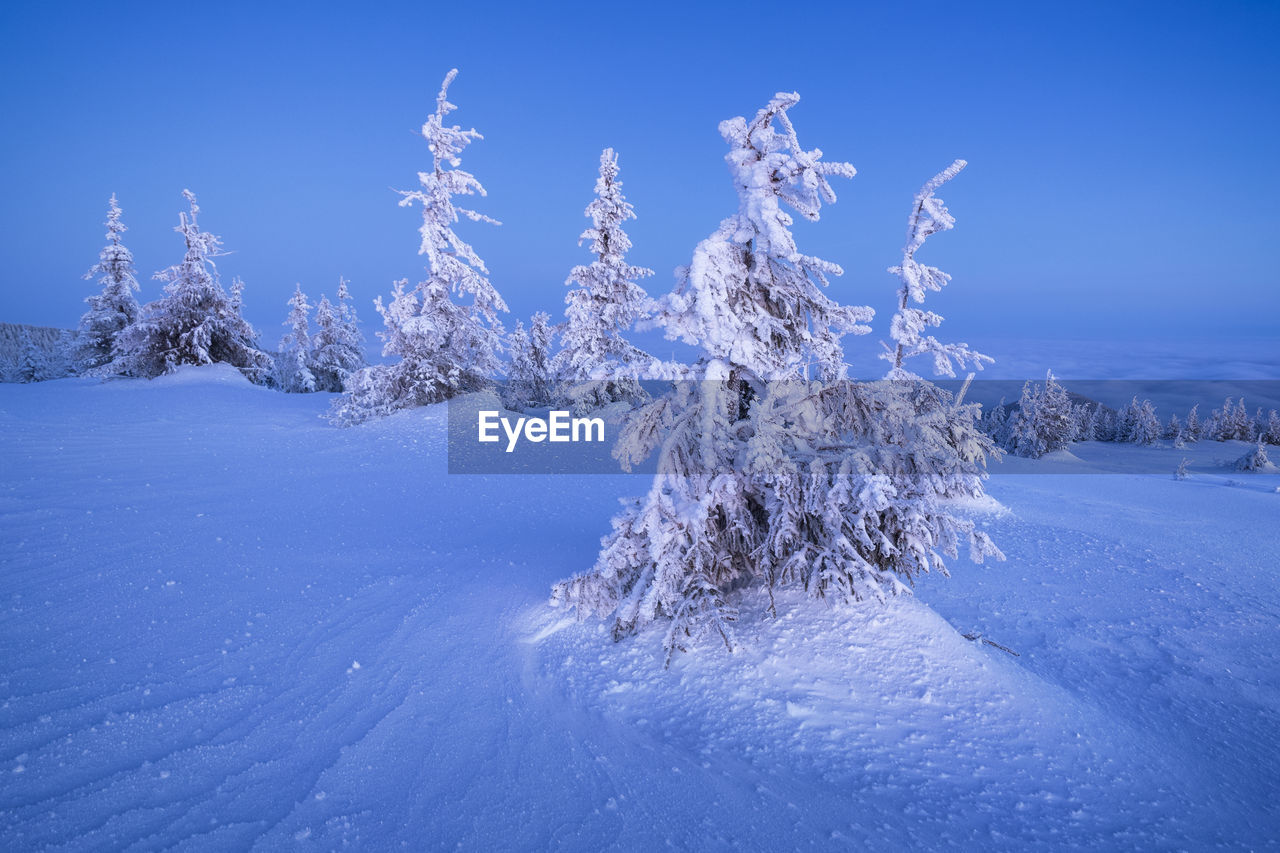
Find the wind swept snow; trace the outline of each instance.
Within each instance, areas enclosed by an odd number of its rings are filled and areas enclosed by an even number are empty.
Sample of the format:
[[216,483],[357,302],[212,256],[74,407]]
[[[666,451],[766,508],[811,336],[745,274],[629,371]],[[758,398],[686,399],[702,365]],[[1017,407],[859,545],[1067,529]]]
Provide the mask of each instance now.
[[[64,380],[0,389],[0,849],[507,849],[901,847],[1022,848],[1029,844],[1139,848],[1266,847],[1277,837],[1280,752],[1280,475],[1230,471],[1244,447],[1203,442],[1188,449],[1073,446],[1050,470],[1116,470],[1125,453],[1168,454],[1167,474],[996,475],[988,491],[1004,505],[966,508],[1009,558],[983,567],[957,561],[952,578],[924,577],[913,598],[849,609],[800,608],[783,596],[774,620],[755,597],[741,601],[737,654],[706,644],[662,669],[661,629],[614,644],[594,623],[578,624],[545,604],[552,581],[591,566],[608,518],[641,481],[620,476],[447,475],[445,406],[416,409],[345,430],[322,420],[330,395],[280,395],[251,386],[236,370],[212,365],[148,382]],[[1018,653],[1018,657],[960,635],[977,633]],[[1192,457],[1189,480],[1171,477],[1182,457]]]

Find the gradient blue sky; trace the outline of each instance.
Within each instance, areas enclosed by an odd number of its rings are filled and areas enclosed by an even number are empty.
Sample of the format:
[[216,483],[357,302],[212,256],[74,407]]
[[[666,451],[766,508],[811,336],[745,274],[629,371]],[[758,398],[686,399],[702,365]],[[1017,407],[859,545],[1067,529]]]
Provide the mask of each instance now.
[[722,118],[753,113],[778,89],[802,93],[793,115],[802,143],[859,168],[818,224],[798,227],[802,250],[842,263],[847,274],[832,286],[836,299],[877,307],[876,335],[884,336],[895,285],[884,269],[899,256],[911,194],[926,178],[958,156],[971,166],[943,195],[959,221],[957,230],[934,238],[920,257],[954,274],[952,290],[930,304],[948,317],[945,334],[974,342],[1013,333],[1029,339],[1273,335],[1280,329],[1280,280],[1276,256],[1280,99],[1280,3],[837,4],[672,3],[512,4],[6,3],[0,14],[3,201],[0,205],[0,320],[73,327],[92,286],[79,277],[97,258],[107,197],[120,197],[147,300],[160,292],[150,273],[180,258],[181,239],[173,232],[184,186],[199,194],[203,223],[234,251],[219,267],[246,280],[247,316],[273,342],[295,281],[315,298],[348,277],[370,335],[378,323],[370,302],[398,277],[420,278],[416,210],[399,209],[393,188],[411,188],[430,157],[418,130],[448,68],[462,70],[451,92],[457,122],[486,134],[463,162],[490,190],[477,206],[503,226],[462,225],[518,318],[541,308],[561,317],[564,277],[587,253],[576,246],[602,146],[619,149],[626,192],[637,209],[632,260],[658,271],[646,284],[654,295],[671,288],[671,272],[735,205],[716,125]]

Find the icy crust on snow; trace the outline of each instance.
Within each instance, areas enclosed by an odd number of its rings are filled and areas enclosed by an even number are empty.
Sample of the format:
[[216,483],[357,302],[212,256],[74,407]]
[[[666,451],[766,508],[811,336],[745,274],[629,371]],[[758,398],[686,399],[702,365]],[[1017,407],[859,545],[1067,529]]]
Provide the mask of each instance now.
[[780,602],[777,620],[762,616],[768,601],[754,594],[743,606],[735,653],[710,646],[676,659],[669,672],[654,671],[662,657],[661,632],[649,631],[632,641],[614,645],[599,627],[526,615],[540,677],[558,685],[568,703],[582,705],[639,736],[691,756],[703,774],[750,779],[781,821],[794,821],[834,841],[888,847],[1085,843],[1090,840],[1142,846],[1191,831],[1176,809],[1152,814],[1150,801],[1180,800],[1191,793],[1169,789],[1183,770],[1141,731],[1037,677],[1005,652],[969,641],[918,599],[895,599],[889,605],[815,610],[790,595]]
[[[734,656],[706,644],[662,670],[661,626],[619,643],[544,606],[551,582],[593,561],[602,528],[630,484],[624,477],[448,476],[445,406],[423,407],[343,430],[321,419],[329,396],[270,394],[209,366],[157,380],[63,380],[0,389],[0,849],[570,849],[918,847],[1264,848],[1273,842],[1280,759],[1280,546],[1275,533],[1280,475],[1230,471],[1241,449],[1201,441],[1186,481],[1171,476],[1185,449],[1075,446],[1073,454],[1165,453],[1166,475],[993,476],[989,489],[1010,512],[971,508],[1010,559],[921,580],[913,597],[881,607],[803,608],[784,597],[778,620],[762,618],[763,601],[744,601]],[[1020,653],[1020,658],[958,636],[975,631]]]

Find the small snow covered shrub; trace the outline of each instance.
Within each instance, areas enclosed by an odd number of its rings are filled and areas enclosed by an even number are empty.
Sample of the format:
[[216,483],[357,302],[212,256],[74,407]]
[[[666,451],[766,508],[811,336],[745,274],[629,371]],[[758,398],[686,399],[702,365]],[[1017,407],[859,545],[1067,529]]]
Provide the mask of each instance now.
[[1180,481],[1188,479],[1189,475],[1189,468],[1190,460],[1186,458],[1183,458],[1175,470],[1175,479]]
[[781,92],[751,120],[739,117],[720,123],[740,209],[699,245],[657,315],[667,334],[702,348],[703,356],[692,371],[701,381],[683,383],[631,414],[614,451],[626,467],[658,451],[658,472],[647,495],[626,502],[591,571],[556,584],[551,601],[573,607],[578,616],[610,619],[615,640],[664,620],[667,659],[699,635],[717,635],[732,649],[733,595],[743,587],[800,587],[814,599],[848,602],[903,593],[918,573],[945,570],[944,555],[954,557],[963,539],[975,560],[1001,555],[987,536],[946,510],[945,496],[982,494],[985,458],[997,451],[975,422],[979,410],[902,368],[905,357],[932,354],[939,369],[982,359],[962,346],[946,346],[920,333],[942,319],[909,306],[946,283],[946,275],[915,262],[914,253],[927,236],[954,223],[933,190],[964,166],[959,162],[927,184],[915,198],[903,264],[894,269],[904,284],[891,335],[897,343],[888,380],[866,383],[848,381],[840,339],[845,333],[866,334],[872,309],[838,305],[821,291],[839,266],[798,252],[788,208],[817,221],[822,204],[836,201],[828,178],[854,176],[851,164],[822,162],[820,151],[801,148],[787,112],[800,98]]
[[1276,466],[1270,462],[1262,442],[1260,440],[1255,448],[1238,459],[1235,465],[1236,470],[1248,472],[1256,472],[1263,471],[1268,472],[1276,470]]

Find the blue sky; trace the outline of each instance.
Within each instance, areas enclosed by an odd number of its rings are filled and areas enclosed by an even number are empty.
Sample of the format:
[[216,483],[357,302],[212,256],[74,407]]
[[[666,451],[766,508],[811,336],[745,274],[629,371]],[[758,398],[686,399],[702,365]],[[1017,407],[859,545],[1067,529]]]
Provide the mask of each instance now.
[[877,307],[879,337],[892,310],[894,280],[883,270],[898,259],[910,197],[920,183],[958,156],[971,164],[943,195],[958,220],[957,230],[934,238],[920,257],[953,273],[953,289],[930,304],[949,318],[943,333],[975,342],[1012,334],[1031,340],[1267,336],[1280,332],[1276,141],[1280,123],[1280,3],[875,4],[436,4],[399,4],[6,4],[0,16],[1,177],[0,320],[72,327],[92,286],[79,277],[97,258],[107,197],[118,193],[147,299],[160,291],[148,275],[180,258],[181,240],[173,231],[185,186],[200,196],[203,223],[234,251],[219,267],[246,280],[247,313],[269,342],[276,340],[295,281],[315,298],[348,277],[370,334],[378,323],[370,301],[399,277],[421,278],[416,211],[397,208],[395,189],[411,188],[430,157],[417,133],[445,71],[457,66],[454,119],[485,134],[463,162],[490,190],[477,207],[505,224],[462,226],[518,318],[541,308],[561,316],[564,276],[588,255],[576,245],[602,146],[619,150],[626,193],[637,208],[632,261],[658,270],[645,284],[654,295],[671,288],[672,271],[735,205],[716,128],[721,118],[752,113],[779,89],[801,92],[793,115],[802,143],[859,168],[820,223],[797,228],[802,249],[845,266],[832,291],[837,300]]

